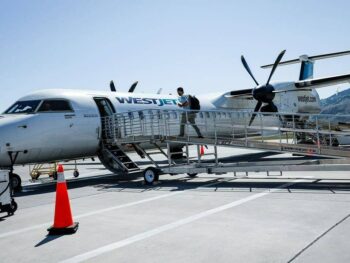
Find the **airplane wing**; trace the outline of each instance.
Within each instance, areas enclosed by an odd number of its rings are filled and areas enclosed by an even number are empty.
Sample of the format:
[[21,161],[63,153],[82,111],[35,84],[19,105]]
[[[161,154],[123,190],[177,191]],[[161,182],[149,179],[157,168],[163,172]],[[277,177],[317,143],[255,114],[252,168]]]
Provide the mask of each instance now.
[[[350,54],[350,53],[349,49],[348,51],[337,52],[333,53],[319,55],[313,56],[306,56],[308,59],[312,61],[316,61],[317,60],[331,58],[346,55]],[[289,65],[302,62],[301,61],[301,58],[305,57],[305,55],[304,55],[299,58],[281,62],[280,61],[279,65]],[[265,69],[268,68],[272,68],[274,64],[267,64],[269,65],[264,65],[260,67],[263,68]]]
[[350,74],[345,74],[347,75],[341,75],[315,79],[305,80],[295,82],[295,85],[297,89],[314,88],[320,88],[338,84],[345,83],[350,83]]
[[[302,90],[309,90],[313,88],[321,88],[339,84],[346,83],[350,83],[350,74],[346,74],[344,75],[340,75],[322,78],[318,78],[294,82],[296,89],[282,89],[274,91],[273,92],[275,93],[294,92]],[[242,99],[247,98],[251,98],[252,96],[252,89],[245,89],[241,90],[238,90],[232,91],[224,96],[227,98],[240,98]]]

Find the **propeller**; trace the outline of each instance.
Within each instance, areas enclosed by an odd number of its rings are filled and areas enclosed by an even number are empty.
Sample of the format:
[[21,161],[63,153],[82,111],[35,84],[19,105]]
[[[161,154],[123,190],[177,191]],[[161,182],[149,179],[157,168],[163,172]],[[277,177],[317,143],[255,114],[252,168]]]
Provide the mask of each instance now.
[[[133,93],[138,83],[138,81],[137,81],[133,83],[130,87],[128,91],[129,93]],[[116,92],[116,90],[113,80],[111,80],[110,83],[110,89],[112,92]]]
[[[260,110],[266,112],[277,112],[278,110],[274,103],[273,104],[273,100],[275,96],[275,90],[273,86],[269,84],[276,69],[286,51],[287,50],[283,50],[278,56],[275,61],[272,68],[271,72],[267,81],[265,85],[259,85],[251,71],[244,57],[245,56],[241,56],[241,60],[244,67],[257,85],[252,91],[253,98],[258,101],[255,107],[254,112],[259,112]],[[253,114],[250,120],[249,125],[250,126],[254,120],[257,114]],[[269,104],[263,107],[262,106],[263,102]]]
[[110,83],[110,88],[112,92],[116,92],[116,90],[113,80],[111,80]]
[[133,93],[138,83],[138,81],[137,81],[133,83],[129,89],[128,93],[129,91],[129,93]]

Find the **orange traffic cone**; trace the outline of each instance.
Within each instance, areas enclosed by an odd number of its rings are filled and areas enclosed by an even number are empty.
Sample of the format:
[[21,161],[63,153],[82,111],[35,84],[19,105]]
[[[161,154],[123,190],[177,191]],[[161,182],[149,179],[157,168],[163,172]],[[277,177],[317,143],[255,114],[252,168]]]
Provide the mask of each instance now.
[[76,232],[78,228],[79,223],[73,221],[67,187],[64,175],[64,170],[62,165],[58,165],[57,172],[56,198],[55,211],[54,220],[54,224],[48,229],[49,235],[54,235],[71,234]]
[[200,154],[202,157],[205,153],[204,152],[204,147],[202,144],[200,147]]

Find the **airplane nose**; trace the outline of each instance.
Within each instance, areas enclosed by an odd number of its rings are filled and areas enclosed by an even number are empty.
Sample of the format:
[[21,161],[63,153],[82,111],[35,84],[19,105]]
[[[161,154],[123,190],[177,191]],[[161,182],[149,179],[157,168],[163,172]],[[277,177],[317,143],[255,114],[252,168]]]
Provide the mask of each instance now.
[[23,134],[22,130],[26,129],[27,121],[30,116],[27,115],[23,116],[16,115],[12,116],[6,115],[0,115],[0,167],[11,167],[11,159],[9,153],[14,152],[24,151],[26,149],[23,149],[26,140],[29,140]]

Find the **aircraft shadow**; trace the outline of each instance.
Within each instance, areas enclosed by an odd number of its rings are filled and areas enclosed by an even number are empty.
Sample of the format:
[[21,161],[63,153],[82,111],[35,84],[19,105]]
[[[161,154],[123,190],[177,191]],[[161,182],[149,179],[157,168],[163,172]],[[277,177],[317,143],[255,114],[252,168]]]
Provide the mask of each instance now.
[[[101,175],[100,177],[84,178],[84,180],[68,181],[67,184],[69,189],[75,189],[89,186],[94,187],[101,191],[137,191],[141,192],[153,190],[164,190],[164,187],[173,189],[170,191],[180,191],[194,189],[211,182],[205,181],[207,182],[200,181],[186,177],[165,180],[160,176],[161,184],[154,186],[148,186],[143,184],[143,180],[137,180],[142,178],[142,172],[126,175],[115,175],[111,174]],[[308,160],[325,159],[321,157],[305,156],[281,157],[275,157],[271,159],[266,158],[280,154],[275,152],[261,152],[259,153],[251,153],[235,156],[220,158],[220,162],[224,163],[231,162],[267,161],[276,160],[280,161],[287,160]],[[227,182],[222,182],[214,187],[218,189],[229,188],[241,189],[252,188],[259,189],[276,187],[282,184],[278,180],[269,182],[262,182],[261,178],[246,177],[250,181],[242,182],[234,181],[234,177],[232,176],[233,181]],[[346,183],[341,180],[335,180],[330,183],[316,183],[313,181],[310,183],[297,183],[289,188],[298,189],[322,190],[330,188],[348,190],[350,189],[350,184]],[[56,184],[51,184],[49,185],[41,185],[22,192],[16,193],[15,197],[44,194],[56,191]],[[214,182],[220,178],[220,175],[212,175],[212,181]],[[151,163],[147,161],[139,161],[139,165],[146,165]],[[213,189],[213,187],[207,187],[204,189]],[[210,160],[205,160],[209,162],[214,161],[214,159]],[[266,181],[266,177],[262,178]],[[168,164],[165,159],[165,164]]]
[[[139,182],[135,182],[127,185],[105,185],[100,189],[103,191],[134,192],[157,191],[162,191],[166,192],[173,191],[184,191],[191,190],[207,192],[223,191],[228,192],[236,191],[249,192],[263,191],[267,189],[277,188],[286,183],[286,178],[281,178],[282,181],[276,177],[268,179],[269,178],[246,178],[246,181],[236,181],[243,178],[236,178],[232,177],[232,179],[226,177],[225,180],[217,184],[210,186],[205,186],[205,185],[217,182],[220,180],[219,175],[218,178],[211,178],[206,177],[207,181],[196,181],[196,179],[188,178],[173,179],[162,180],[160,177],[160,183],[153,186],[149,186],[143,185]],[[303,190],[302,193],[318,191],[326,191],[327,194],[331,193],[335,194],[339,191],[342,191],[342,194],[350,194],[350,183],[348,179],[332,179],[332,182],[319,180],[320,179],[311,179],[308,181],[295,183],[285,188],[290,193],[294,192],[291,190]],[[298,179],[296,178],[292,178],[291,182]],[[300,179],[305,179],[302,176]]]
[[[267,157],[271,157],[274,156],[279,155],[282,153],[274,152],[262,152],[258,153],[251,153],[234,156],[219,158],[219,162],[224,163],[248,162],[267,161],[273,161],[271,160],[277,161],[290,160],[288,161],[299,160],[311,160],[330,159],[334,159],[332,158],[321,157],[309,156],[299,156],[295,155],[291,157],[275,157],[272,159],[267,159]],[[136,163],[139,165],[152,165],[152,162],[151,162],[147,160],[143,161],[137,161]],[[213,158],[209,158],[211,159],[206,159],[201,162],[211,163],[215,163],[215,159]],[[168,165],[168,160],[160,160],[162,161],[157,161],[157,163],[166,165],[167,163]],[[181,163],[181,160],[175,160],[176,163]]]
[[[261,191],[278,187],[286,183],[286,177],[273,176],[267,177],[245,177],[233,178],[227,177],[223,178],[218,175],[214,175],[211,177],[201,177],[207,180],[199,180],[195,178],[184,177],[171,179],[163,179],[160,175],[160,183],[152,186],[143,184],[143,180],[135,180],[134,175],[132,181],[125,178],[121,178],[117,176],[105,178],[96,178],[79,182],[68,182],[68,189],[76,189],[89,186],[94,187],[97,191],[106,192],[127,192],[140,193],[150,191],[166,192],[191,190],[207,192],[223,191],[228,192],[236,191],[251,192]],[[335,179],[324,181],[320,179],[307,179],[307,182],[298,182],[286,188],[290,192],[296,193],[295,190],[303,190],[302,193],[320,191],[326,191],[327,194],[332,193],[336,195],[337,191],[342,191],[342,194],[350,194],[350,184],[349,179]],[[56,191],[55,185],[49,186],[42,186],[32,191],[17,193],[18,196],[38,195]],[[289,182],[299,179],[306,179],[302,177],[296,178],[292,177]],[[206,185],[218,182],[221,180],[221,182],[211,186]],[[197,178],[201,179],[200,174]],[[245,181],[237,179],[245,179]]]

